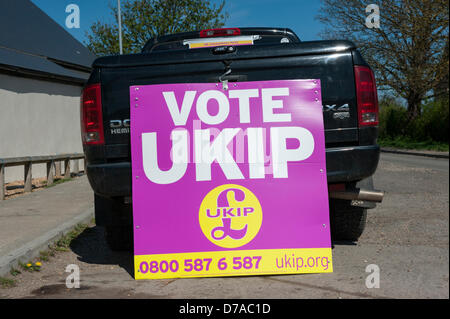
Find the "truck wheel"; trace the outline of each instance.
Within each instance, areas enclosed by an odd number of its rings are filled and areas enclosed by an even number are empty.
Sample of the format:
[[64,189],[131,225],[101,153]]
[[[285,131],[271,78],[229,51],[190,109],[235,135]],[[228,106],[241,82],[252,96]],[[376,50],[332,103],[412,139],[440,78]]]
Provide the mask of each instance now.
[[105,228],[105,236],[109,247],[114,251],[133,251],[133,240],[132,225],[106,225]]
[[95,197],[95,217],[97,226],[103,226],[105,229],[105,238],[108,245],[113,251],[132,251],[133,247],[133,231],[132,208],[130,204],[125,204],[123,198],[115,198],[103,197],[96,194]]
[[97,226],[104,226],[108,223],[109,219],[108,217],[111,213],[113,210],[114,205],[114,201],[112,199],[95,194],[94,196],[95,210],[95,221]]
[[357,241],[363,232],[365,227],[367,214],[367,209],[362,207],[351,206],[351,202],[343,200],[332,200],[330,203],[330,214],[331,234],[332,240],[336,240]]

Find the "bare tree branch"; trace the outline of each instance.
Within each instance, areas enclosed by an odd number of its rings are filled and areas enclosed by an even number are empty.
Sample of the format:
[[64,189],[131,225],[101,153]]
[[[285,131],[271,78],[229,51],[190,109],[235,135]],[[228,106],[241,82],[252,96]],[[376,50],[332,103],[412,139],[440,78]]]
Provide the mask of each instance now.
[[374,68],[379,86],[384,89],[391,89],[408,101],[408,112],[412,120],[420,114],[422,101],[432,95],[442,83],[446,83],[448,93],[448,69],[449,65],[448,50],[449,24],[449,4],[447,0],[380,0],[376,2],[380,9],[380,21],[381,27],[369,29],[365,24],[367,16],[365,9],[368,2],[360,0],[322,0],[321,12],[316,18],[328,26],[320,36],[327,38],[346,38],[355,42],[360,48],[368,63]]

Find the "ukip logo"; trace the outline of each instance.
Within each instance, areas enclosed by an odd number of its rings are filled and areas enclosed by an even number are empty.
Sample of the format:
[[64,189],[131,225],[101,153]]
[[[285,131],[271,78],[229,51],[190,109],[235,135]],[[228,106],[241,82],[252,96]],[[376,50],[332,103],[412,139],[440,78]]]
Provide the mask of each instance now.
[[208,193],[203,200],[199,212],[199,221],[203,234],[213,243],[218,246],[225,248],[233,248],[240,247],[250,242],[258,233],[261,227],[262,221],[262,209],[258,199],[252,192],[243,186],[231,184],[227,184],[215,188]]

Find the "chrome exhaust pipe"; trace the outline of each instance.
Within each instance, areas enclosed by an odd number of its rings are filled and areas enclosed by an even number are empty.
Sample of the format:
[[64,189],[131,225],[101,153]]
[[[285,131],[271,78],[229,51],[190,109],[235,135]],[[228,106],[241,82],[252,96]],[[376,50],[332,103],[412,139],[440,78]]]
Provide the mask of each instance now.
[[330,198],[338,199],[351,200],[357,200],[382,203],[380,202],[382,202],[384,196],[384,192],[376,190],[356,189],[350,189],[352,190],[338,191],[331,191],[329,194]]

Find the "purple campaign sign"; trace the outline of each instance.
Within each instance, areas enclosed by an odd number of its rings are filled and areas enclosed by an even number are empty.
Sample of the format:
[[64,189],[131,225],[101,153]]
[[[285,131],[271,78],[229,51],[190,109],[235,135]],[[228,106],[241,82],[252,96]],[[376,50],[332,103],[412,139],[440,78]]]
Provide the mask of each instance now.
[[[218,83],[199,83],[134,86],[130,88],[134,243],[136,278],[163,278],[193,276],[211,276],[274,273],[331,272],[331,244],[330,240],[324,133],[320,84],[320,80],[285,80],[230,83],[227,91]],[[287,270],[279,265],[283,252],[285,265],[290,255],[296,258],[296,269]],[[328,262],[326,269],[320,266],[318,258],[326,258]],[[248,251],[259,256],[245,255]]]

